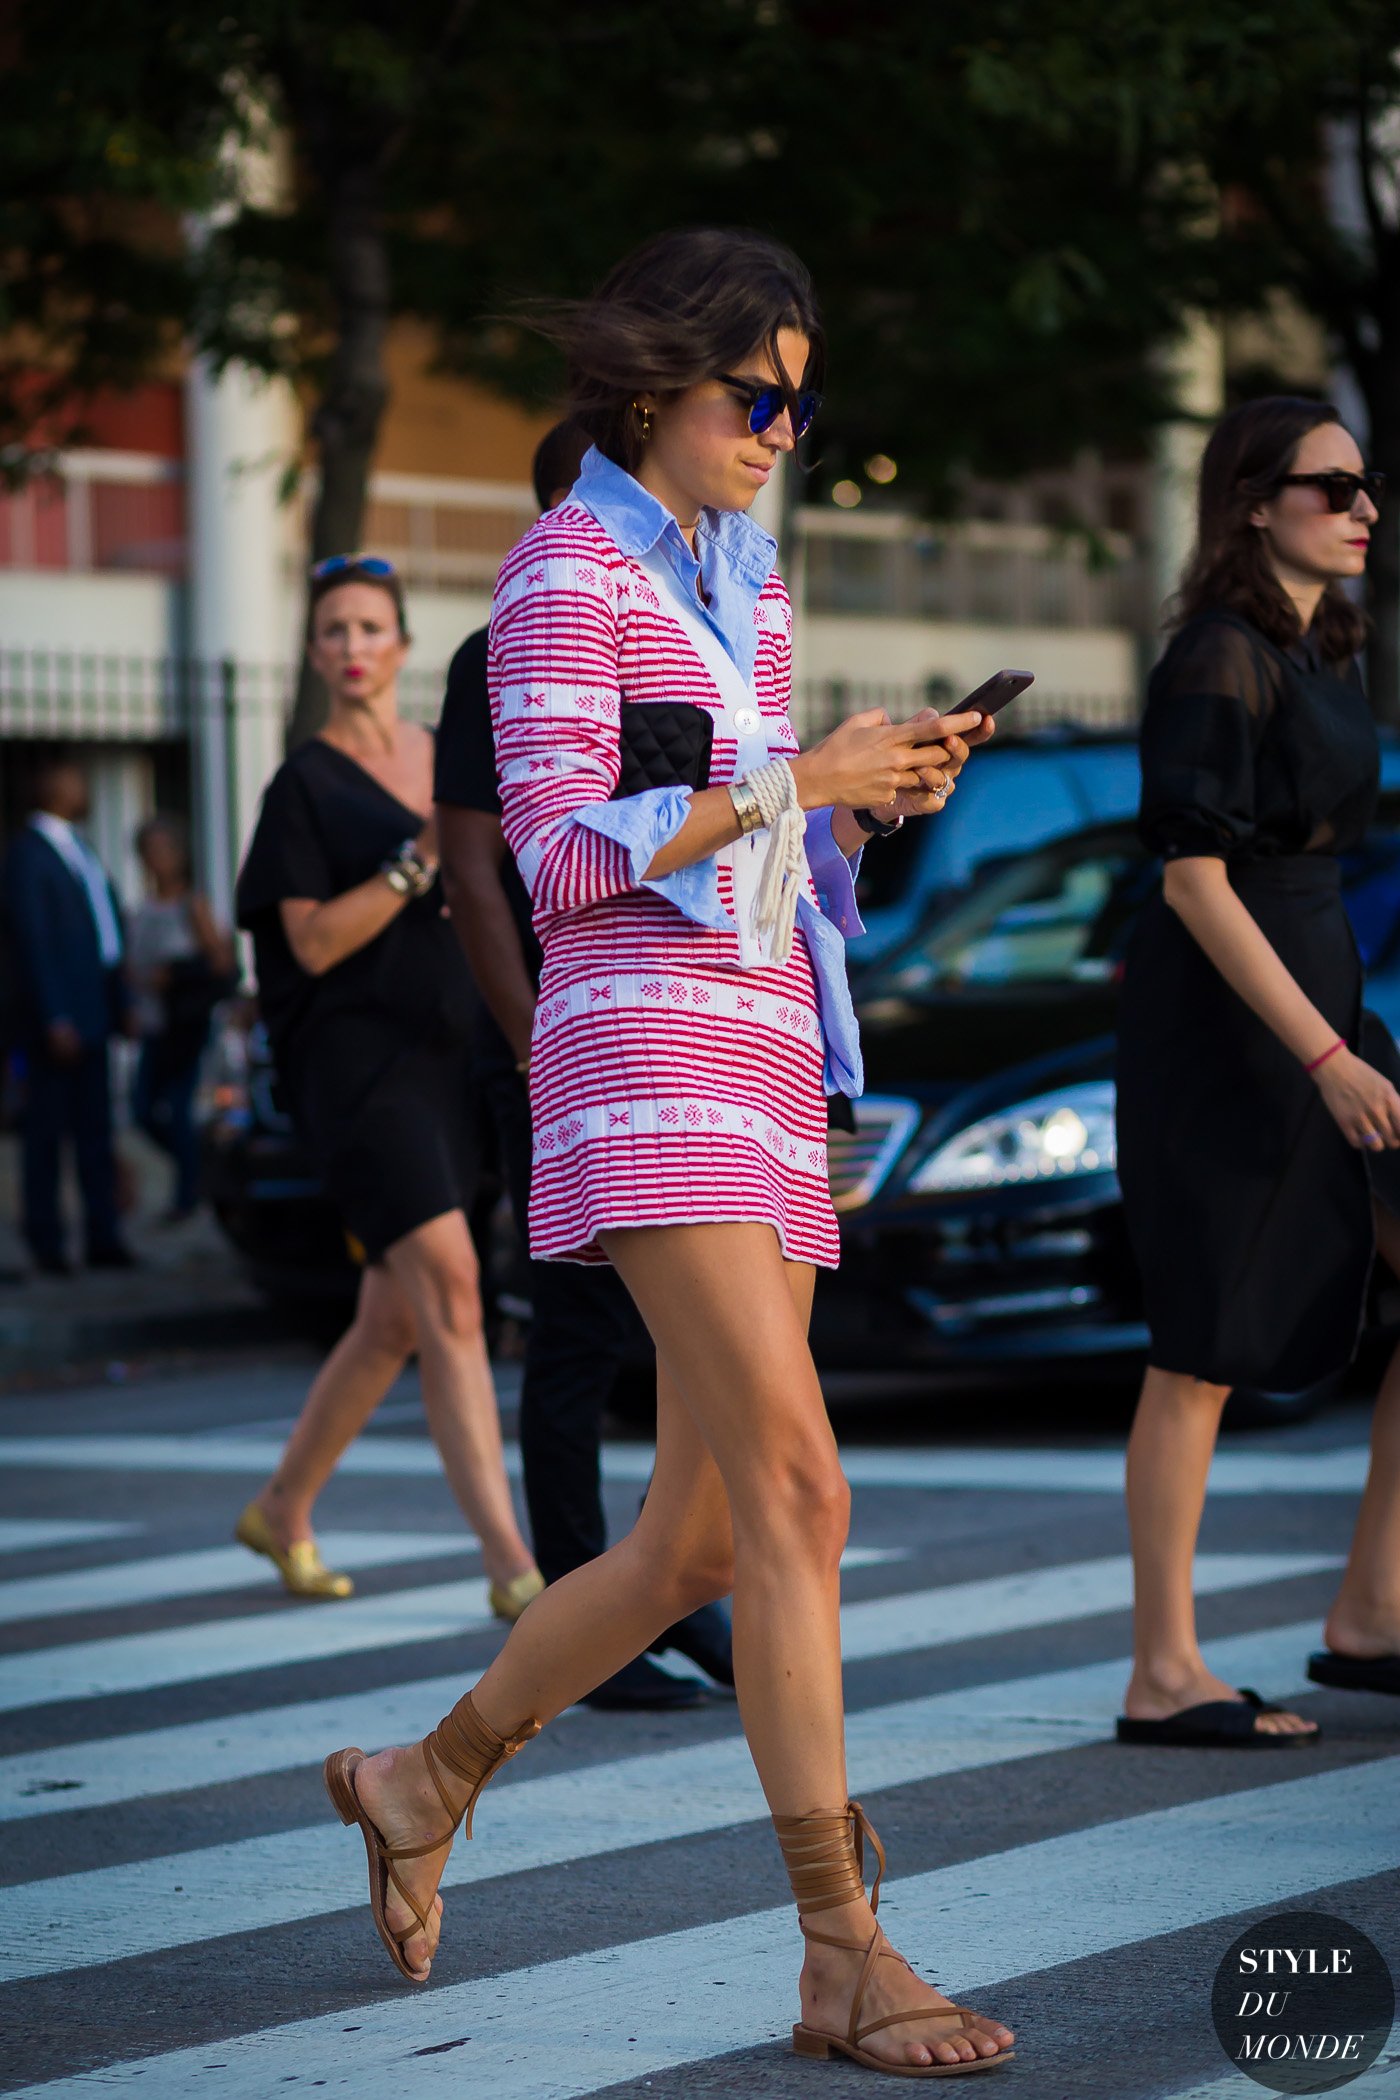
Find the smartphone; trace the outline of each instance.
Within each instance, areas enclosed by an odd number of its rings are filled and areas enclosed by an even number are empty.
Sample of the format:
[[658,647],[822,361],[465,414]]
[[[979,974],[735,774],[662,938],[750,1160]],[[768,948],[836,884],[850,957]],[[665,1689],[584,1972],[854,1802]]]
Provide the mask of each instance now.
[[961,721],[963,717],[975,712],[984,717],[993,716],[1003,709],[1034,681],[1034,673],[1003,669],[953,707],[925,723],[916,722],[911,725],[914,742],[936,742],[941,739],[945,723],[955,718]]
[[1004,669],[997,673],[958,704],[956,712],[978,711],[984,715],[994,716],[1034,682],[1034,673]]

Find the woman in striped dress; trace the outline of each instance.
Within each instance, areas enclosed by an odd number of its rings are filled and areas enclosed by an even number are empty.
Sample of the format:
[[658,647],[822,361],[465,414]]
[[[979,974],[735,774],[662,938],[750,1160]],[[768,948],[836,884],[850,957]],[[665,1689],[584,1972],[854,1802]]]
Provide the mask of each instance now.
[[[661,237],[630,257],[567,323],[575,414],[595,441],[571,498],[532,528],[501,570],[491,626],[491,679],[506,836],[531,891],[545,958],[530,1064],[535,1143],[529,1236],[535,1255],[616,1264],[658,1347],[658,1436],[653,1484],[632,1534],[532,1603],[488,1672],[424,1744],[370,1758],[344,1750],[327,1761],[332,1801],[366,1836],[375,1922],[403,1974],[426,1979],[439,1936],[438,1882],[454,1829],[493,1772],[551,1718],[645,1648],[667,1624],[733,1589],[735,1675],[744,1725],[786,1860],[807,1942],[794,2047],[814,2057],[839,2049],[876,2069],[933,2077],[1005,2062],[1012,2034],[923,1984],[884,1940],[862,1878],[866,1818],[846,1794],[838,1573],[850,1500],[805,1336],[816,1267],[835,1265],[838,1239],[826,1178],[826,1095],[861,1091],[860,1057],[844,971],[843,936],[857,930],[853,869],[867,836],[942,807],[979,725],[974,715],[891,726],[879,711],[856,716],[802,754],[788,718],[791,616],[769,538],[744,513],[815,412],[823,345],[809,280],[797,258],[757,235],[689,232]],[[713,729],[708,785],[616,794],[630,711],[679,700],[707,712]]]

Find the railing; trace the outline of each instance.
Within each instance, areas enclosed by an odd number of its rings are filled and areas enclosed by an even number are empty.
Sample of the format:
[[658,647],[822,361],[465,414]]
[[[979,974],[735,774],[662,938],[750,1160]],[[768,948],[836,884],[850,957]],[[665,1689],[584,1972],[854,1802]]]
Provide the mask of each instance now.
[[[288,721],[296,688],[297,667],[175,657],[149,658],[0,650],[0,737],[29,740],[91,740],[158,743],[186,739],[212,717]],[[801,680],[794,693],[793,719],[804,740],[822,734],[847,714],[882,706],[896,719],[931,703],[945,708],[959,696],[947,680],[935,678],[917,684],[824,678]],[[1065,692],[1036,685],[1019,699],[1000,725],[1003,734],[1023,734],[1058,722],[1109,730],[1131,725],[1137,719],[1134,705],[1116,695]],[[400,677],[400,703],[406,717],[435,724],[443,701],[442,671],[406,670]]]
[[118,570],[181,576],[185,567],[184,488],[179,464],[150,455],[96,450],[75,450],[62,454],[53,473],[36,476],[21,488],[0,492],[0,567],[88,572]]
[[[0,650],[0,737],[30,740],[89,740],[159,743],[187,739],[205,719],[289,719],[297,681],[296,667],[176,657],[147,658],[55,652]],[[442,704],[443,674],[428,669],[400,674],[400,703],[409,719],[435,723]]]
[[525,485],[382,472],[374,475],[361,538],[363,545],[391,558],[410,589],[491,590],[504,557],[533,522],[538,512],[533,492]]
[[1147,573],[1134,542],[1123,534],[1103,532],[1093,541],[1043,525],[976,520],[934,525],[889,512],[846,513],[814,506],[799,509],[795,521],[802,604],[808,613],[1013,627],[1114,628],[1143,631],[1149,618]]
[[[932,525],[895,513],[806,506],[795,512],[790,584],[807,613],[977,625],[1146,630],[1152,624],[1144,565],[1132,539],[1104,531],[1093,540],[1036,524],[974,520]],[[54,472],[0,496],[0,567],[77,571],[134,571],[182,577],[187,563],[183,474],[177,462],[142,454],[75,449],[58,457]],[[502,559],[536,515],[533,493],[523,484],[385,472],[374,475],[360,540],[395,561],[410,589],[489,592]],[[298,564],[291,562],[287,582],[295,588]]]

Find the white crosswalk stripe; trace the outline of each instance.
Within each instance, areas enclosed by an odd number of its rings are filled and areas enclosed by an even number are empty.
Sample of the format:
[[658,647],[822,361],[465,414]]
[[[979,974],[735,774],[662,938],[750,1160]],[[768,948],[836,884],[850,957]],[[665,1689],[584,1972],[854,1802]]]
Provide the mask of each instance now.
[[451,1582],[336,1603],[323,1601],[273,1609],[253,1617],[213,1621],[20,1653],[0,1658],[0,1712],[55,1701],[114,1695],[374,1649],[479,1632],[495,1624],[487,1604],[484,1578]]
[[[413,1993],[398,1987],[367,1922],[362,1848],[329,1814],[296,1829],[258,1827],[258,1787],[209,1824],[224,1841],[188,1844],[219,1788],[289,1774],[299,1788],[336,1743],[413,1739],[435,1723],[491,1649],[458,1653],[463,1637],[493,1628],[480,1575],[321,1605],[283,1601],[272,1573],[236,1546],[100,1560],[139,1526],[23,1517],[0,1521],[0,1557],[49,1545],[91,1548],[94,1566],[32,1576],[21,1558],[0,1586],[0,1621],[34,1644],[0,1658],[0,1711],[20,1714],[63,1701],[57,1743],[0,1757],[0,1815],[33,1860],[61,1860],[65,1829],[94,1864],[19,1881],[1,1893],[0,1988],[77,1990],[109,1974],[138,2002],[163,1963],[204,1964],[213,1986],[234,1940],[296,1926],[303,1948],[335,1919],[354,1920],[365,1959],[332,1985],[336,2010],[286,2021],[251,1999],[213,2039],[152,2054],[139,2026],[120,2020],[75,2055],[90,2068],[20,2088],[15,2100],[73,2100],[136,2087],[143,2100],[260,2100],[283,2084],[321,2085],[360,2100],[392,2090],[491,2094],[491,2100],[573,2100],[785,2037],[794,2002],[795,1925],[787,1904],[672,1932],[639,1914],[633,1937],[508,1970]],[[1300,1754],[1231,1776],[1224,1792],[1106,1821],[1071,1778],[1110,1736],[1130,1662],[1117,1648],[1131,1599],[1131,1564],[1117,1552],[953,1583],[913,1585],[902,1551],[860,1544],[845,1559],[876,1590],[843,1605],[843,1651],[852,1665],[923,1656],[1016,1634],[1080,1624],[1091,1662],[1049,1670],[1012,1674],[953,1690],[927,1690],[935,1665],[908,1664],[909,1695],[853,1708],[847,1725],[851,1787],[870,1802],[885,1792],[1020,1766],[1063,1801],[1082,1800],[1085,1827],[892,1880],[881,1911],[893,1938],[944,1983],[1015,2014],[1015,1980],[1400,1867],[1399,1755],[1310,1770]],[[771,1852],[765,1804],[735,1719],[721,1736],[657,1746],[640,1728],[623,1755],[614,1718],[574,1709],[491,1788],[472,1844],[457,1845],[444,1878],[448,1923],[490,1945],[490,1918],[520,1875],[619,1856],[648,1848],[685,1870],[686,1846],[728,1830]],[[1236,1599],[1229,1622],[1254,1628],[1207,1644],[1213,1669],[1291,1701],[1308,1692],[1302,1664],[1320,1629],[1302,1609],[1318,1592],[1277,1588],[1335,1571],[1335,1553],[1273,1550],[1206,1554],[1198,1563],[1198,1593]],[[1013,1486],[1098,1495],[1121,1491],[1121,1452],[867,1451],[845,1453],[852,1481],[872,1489],[1008,1486],[988,1465],[1012,1463]],[[174,1474],[261,1472],[264,1439],[194,1435],[0,1439],[0,1464]],[[374,1653],[377,1676],[411,1643],[445,1643],[434,1675],[276,1705],[263,1673],[295,1666],[312,1694],[317,1664]],[[1228,1493],[1348,1493],[1359,1454],[1240,1452]],[[326,1533],[329,1563],[383,1571],[476,1552],[465,1532],[439,1529]],[[355,1447],[358,1472],[425,1478],[438,1464],[424,1442],[378,1436]],[[70,1619],[115,1608],[168,1616],[188,1603],[191,1623],[69,1640]],[[171,1725],[112,1734],[96,1700],[158,1691]],[[1175,2100],[1245,2100],[1246,2081],[1183,2081]],[[633,1445],[611,1450],[612,1478],[644,1482],[651,1453]],[[1381,2066],[1351,2088],[1361,2100],[1400,2100],[1400,2082]],[[158,1853],[140,1835],[161,1828],[167,1798],[186,1848]],[[207,1600],[237,1597],[232,1617],[209,1617]],[[102,1809],[90,1825],[65,1811]]]
[[[233,1933],[265,1929],[359,1903],[363,1896],[363,1856],[333,1823],[37,1882],[6,1895],[7,1935],[0,1952],[0,1983],[115,1960]],[[743,1738],[735,1737],[538,1778],[521,1776],[492,1793],[489,1840],[456,1848],[444,1875],[443,1889],[644,1844],[658,1844],[762,1818],[767,1813]],[[852,1790],[874,1791],[1103,1740],[1110,1734],[1129,1660],[1110,1662],[857,1711],[847,1721]],[[1309,1628],[1292,1626],[1220,1644],[1218,1668],[1264,1672],[1290,1696],[1306,1688],[1299,1666]],[[459,1685],[433,1706],[424,1701],[405,1733],[411,1741],[434,1726]],[[354,1701],[358,1720],[370,1718],[373,1700]],[[373,1730],[351,1728],[346,1739],[356,1741]],[[339,1738],[322,1734],[321,1757]]]
[[0,1519],[0,1554],[5,1555],[78,1544],[102,1543],[137,1533],[141,1527],[130,1523],[84,1521],[61,1519]]
[[[301,1605],[249,1619],[223,1620],[0,1657],[0,1712],[66,1699],[112,1695],[418,1641],[465,1635],[492,1626],[484,1580],[436,1585],[341,1603]],[[1131,1601],[1131,1563],[1118,1557],[917,1592],[848,1606],[843,1614],[844,1653],[852,1660],[913,1650],[1121,1609]],[[1199,1564],[1199,1588],[1210,1593],[1274,1581],[1338,1565],[1332,1558],[1301,1555],[1205,1555]]]
[[[0,1758],[0,1822],[75,1808],[106,1806],[197,1785],[220,1784],[319,1760],[329,1743],[410,1740],[425,1732],[461,1692],[461,1676],[444,1675],[351,1697],[310,1701],[171,1728],[98,1739]],[[1043,1615],[1050,1600],[1022,1576],[982,1585],[971,1584],[847,1605],[842,1616],[847,1660],[874,1659],[908,1648],[934,1648],[950,1641],[1014,1630],[1025,1621],[1006,1612],[1013,1603]],[[1066,1618],[1120,1607],[1127,1600],[1124,1564],[1112,1560],[1083,1568],[1042,1571],[1041,1581],[1057,1590]],[[1202,1595],[1334,1565],[1297,1556],[1210,1556],[1202,1564]],[[1305,1624],[1294,1631],[1295,1647],[1314,1638],[1316,1629]]]
[[[1385,2056],[1369,2070],[1348,2081],[1342,2089],[1349,2100],[1396,2100],[1400,2093],[1400,2055],[1391,2054],[1388,2061]],[[1165,2096],[1165,2100],[1259,2100],[1263,2089],[1258,2082],[1244,2073],[1229,2073],[1222,2079],[1205,2081]]]
[[[85,1610],[112,1609],[255,1588],[277,1588],[280,1578],[267,1560],[238,1545],[111,1564],[102,1570],[100,1592],[95,1597],[92,1571],[85,1569],[0,1583],[0,1624]],[[331,1531],[320,1536],[322,1555],[330,1568],[358,1571],[436,1557],[475,1558],[479,1548],[469,1533],[444,1534]]]
[[[843,1454],[852,1487],[925,1488],[1122,1495],[1123,1449],[1116,1445],[1102,1449],[1062,1450],[939,1447],[913,1450],[875,1448]],[[0,1437],[0,1467],[243,1474],[264,1477],[274,1469],[283,1447],[278,1439],[206,1435],[75,1437]],[[1212,1496],[1355,1495],[1364,1484],[1369,1456],[1364,1444],[1308,1453],[1306,1465],[1292,1452],[1227,1449],[1217,1454],[1209,1477]],[[373,1435],[350,1447],[337,1469],[345,1476],[436,1477],[441,1466],[433,1447],[424,1440]],[[651,1446],[619,1444],[604,1449],[604,1475],[609,1481],[645,1485],[653,1467]],[[519,1476],[519,1452],[510,1452],[507,1464]]]
[[[489,2092],[493,2100],[577,2100],[606,2086],[774,2039],[792,2013],[795,1926],[786,1906],[416,1995],[356,2006],[353,2037],[341,2012],[22,2089],[16,2100],[82,2100],[98,2090],[137,2090],[148,2100],[183,2100],[193,2087],[217,2100],[264,2100],[279,2081],[324,2081],[332,2091],[353,2076],[355,2092]],[[964,1997],[980,1999],[1008,1980],[1292,1897],[1314,1887],[1400,1868],[1400,1827],[1393,1814],[1399,1757],[1111,1822],[895,1882],[883,1911],[894,1939]],[[939,1948],[938,1920],[956,1918],[956,1956]]]

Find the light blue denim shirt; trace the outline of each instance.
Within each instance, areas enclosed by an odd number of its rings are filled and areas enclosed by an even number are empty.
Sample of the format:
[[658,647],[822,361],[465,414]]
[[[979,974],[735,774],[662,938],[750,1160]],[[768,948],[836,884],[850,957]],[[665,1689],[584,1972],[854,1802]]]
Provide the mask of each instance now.
[[[672,513],[627,473],[592,447],[587,454],[571,498],[589,511],[626,556],[640,559],[658,546],[685,590],[746,680],[752,682],[757,645],[754,609],[774,567],[777,543],[744,512],[701,511],[697,529],[698,554],[692,551]],[[846,976],[845,939],[863,931],[853,892],[860,855],[849,862],[833,840],[829,807],[807,816],[806,845],[820,910],[802,896],[797,914],[813,965],[824,1038],[826,1092],[857,1096],[863,1090],[863,1069],[856,1021]],[[692,793],[688,786],[654,789],[577,811],[576,820],[626,848],[638,886],[656,890],[696,923],[727,932],[732,926],[719,897],[716,860],[712,857],[652,880],[643,872],[685,821]]]

